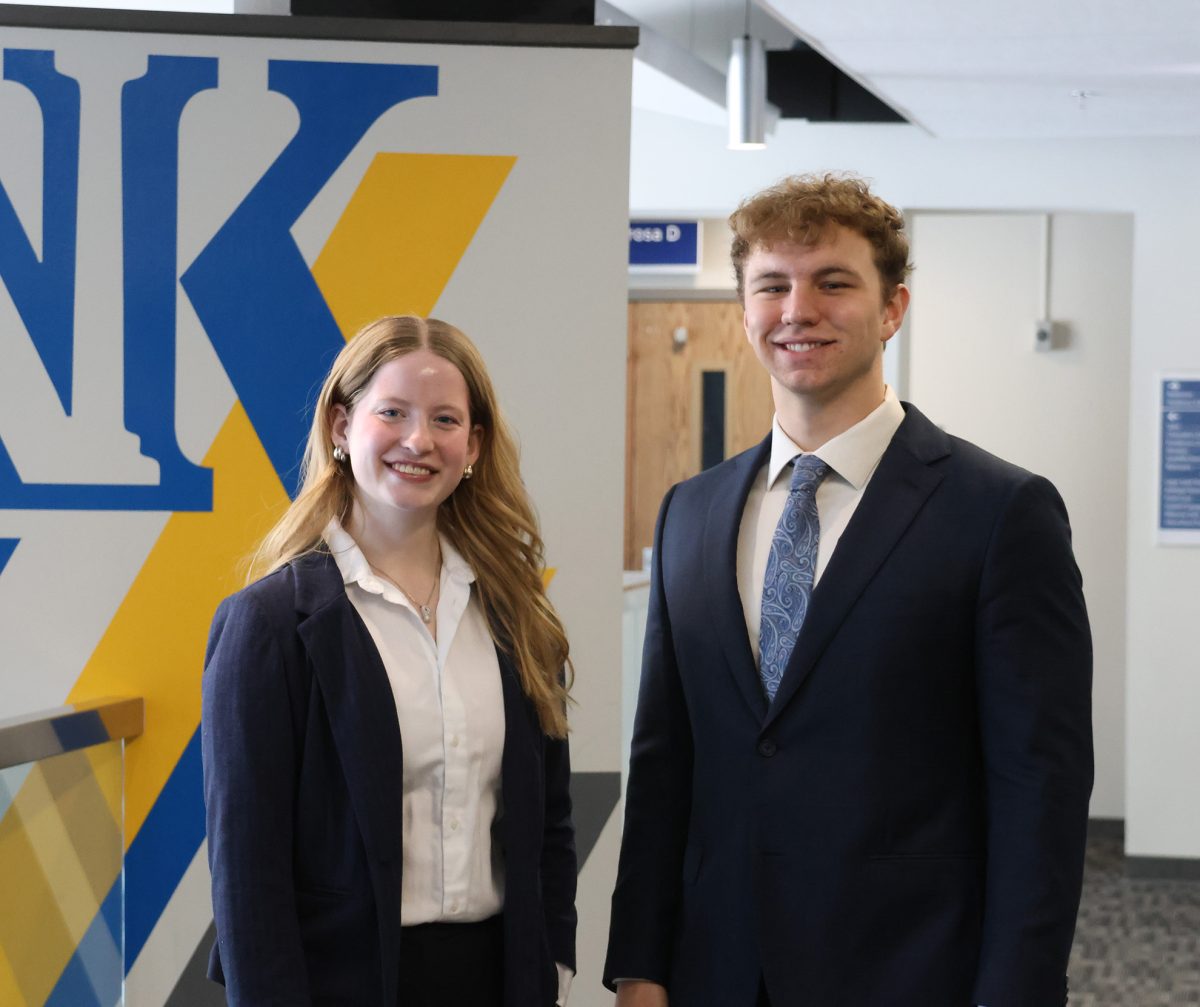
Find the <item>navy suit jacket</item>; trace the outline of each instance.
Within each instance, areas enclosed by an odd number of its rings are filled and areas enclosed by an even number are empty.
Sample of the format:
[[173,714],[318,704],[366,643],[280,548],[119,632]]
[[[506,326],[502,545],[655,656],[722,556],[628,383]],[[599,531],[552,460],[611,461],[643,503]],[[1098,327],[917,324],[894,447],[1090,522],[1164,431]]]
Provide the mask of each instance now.
[[[203,680],[202,749],[216,937],[208,974],[225,985],[230,1005],[397,1005],[402,845],[402,746],[393,694],[377,648],[345,592],[340,573],[328,555],[310,555],[296,561],[224,601],[213,619]],[[495,831],[505,862],[504,949],[506,1007],[553,1004],[557,988],[556,961],[574,967],[576,861],[571,820],[568,744],[546,738],[509,658],[500,652],[506,733],[502,761],[503,813]]]
[[667,985],[672,1007],[753,1005],[761,978],[775,1007],[1045,1007],[1065,1002],[1066,967],[1079,900],[1092,767],[1090,634],[1065,509],[1052,484],[940,431],[912,406],[907,412],[824,572],[774,702],[766,703],[750,648],[735,573],[738,531],[751,483],[768,458],[770,440],[674,488],[663,502],[656,533],[650,607],[605,979],[642,978]]

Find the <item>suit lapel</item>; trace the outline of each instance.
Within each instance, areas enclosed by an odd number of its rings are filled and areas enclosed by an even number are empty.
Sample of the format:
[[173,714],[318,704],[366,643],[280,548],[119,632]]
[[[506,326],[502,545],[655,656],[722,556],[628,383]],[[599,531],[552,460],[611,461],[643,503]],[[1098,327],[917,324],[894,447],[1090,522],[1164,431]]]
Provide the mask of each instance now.
[[737,546],[743,511],[754,481],[769,456],[771,440],[769,436],[756,447],[732,459],[733,472],[731,477],[719,481],[710,501],[704,533],[695,545],[704,557],[704,584],[713,614],[714,629],[721,643],[728,667],[741,694],[756,718],[760,719],[766,711],[766,701],[763,694],[749,639],[737,581]]
[[297,608],[301,615],[298,631],[305,645],[324,700],[334,741],[343,765],[348,790],[368,853],[383,863],[400,857],[402,837],[402,750],[394,697],[377,648],[346,594],[337,566],[329,556],[310,556],[298,562]]
[[934,462],[950,454],[950,439],[911,405],[905,404],[906,416],[887,449],[813,594],[808,614],[763,726],[769,726],[802,685],[857,600],[944,476]]

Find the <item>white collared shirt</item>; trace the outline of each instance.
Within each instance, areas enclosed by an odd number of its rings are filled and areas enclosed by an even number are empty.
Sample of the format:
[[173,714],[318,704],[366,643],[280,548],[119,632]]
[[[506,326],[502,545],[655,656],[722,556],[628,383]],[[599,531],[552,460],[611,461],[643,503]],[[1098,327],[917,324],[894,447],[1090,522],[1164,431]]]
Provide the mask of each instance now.
[[403,747],[403,779],[395,780],[403,795],[403,845],[401,923],[405,926],[431,922],[468,922],[486,919],[502,911],[504,896],[504,860],[492,840],[493,825],[501,811],[501,762],[506,730],[499,662],[482,607],[471,587],[475,577],[467,563],[443,535],[440,540],[443,557],[436,620],[438,635],[436,642],[409,599],[389,581],[375,574],[355,541],[335,519],[325,530],[324,538],[341,573],[348,597],[362,618],[378,650],[393,690]]
[[[820,579],[871,478],[905,415],[902,406],[890,387],[886,387],[884,401],[861,421],[811,452],[827,464],[830,471],[817,490],[815,498],[820,528],[814,586]],[[762,593],[772,537],[782,515],[790,488],[791,462],[796,455],[805,453],[782,430],[777,415],[773,421],[770,459],[755,478],[742,515],[737,548],[737,582],[748,632],[756,663],[758,659]]]

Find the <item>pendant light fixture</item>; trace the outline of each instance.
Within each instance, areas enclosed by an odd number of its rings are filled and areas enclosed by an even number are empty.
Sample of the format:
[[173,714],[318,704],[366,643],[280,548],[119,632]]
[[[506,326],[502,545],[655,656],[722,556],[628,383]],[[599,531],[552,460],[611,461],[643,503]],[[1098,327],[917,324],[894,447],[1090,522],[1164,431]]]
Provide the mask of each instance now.
[[749,150],[765,148],[766,63],[765,47],[762,41],[750,36],[750,16],[751,0],[746,0],[744,34],[733,39],[727,75],[727,108],[729,131],[728,149]]

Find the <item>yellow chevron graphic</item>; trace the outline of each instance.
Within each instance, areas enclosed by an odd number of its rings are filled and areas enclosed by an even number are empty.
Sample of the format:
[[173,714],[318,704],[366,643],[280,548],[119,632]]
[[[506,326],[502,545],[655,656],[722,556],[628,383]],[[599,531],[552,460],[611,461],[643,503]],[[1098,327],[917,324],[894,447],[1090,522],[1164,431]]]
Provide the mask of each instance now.
[[429,315],[517,159],[504,156],[379,153],[372,162],[313,268],[313,274],[342,332],[347,338],[369,321],[387,314]]

